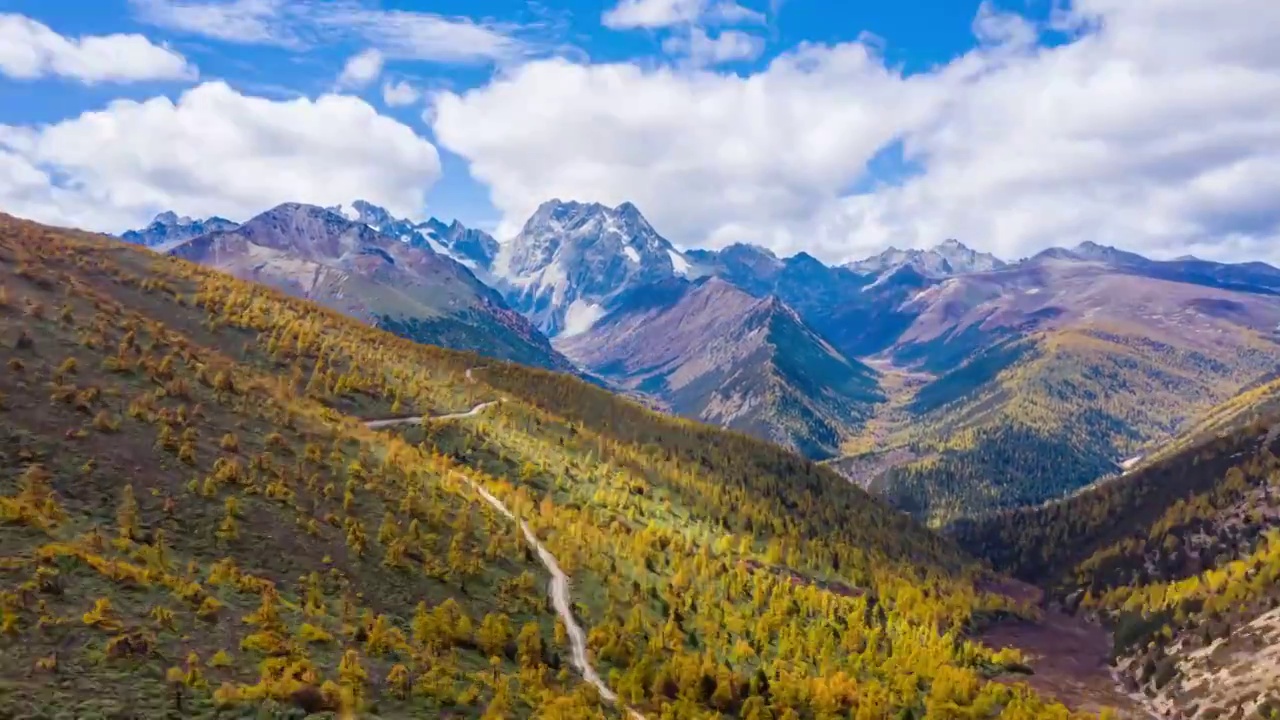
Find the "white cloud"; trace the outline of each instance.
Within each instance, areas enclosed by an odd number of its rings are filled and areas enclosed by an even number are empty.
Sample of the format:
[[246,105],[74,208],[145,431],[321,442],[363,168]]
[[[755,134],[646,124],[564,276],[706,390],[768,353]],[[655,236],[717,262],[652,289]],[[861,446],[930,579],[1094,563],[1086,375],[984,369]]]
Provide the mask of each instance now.
[[511,24],[483,23],[462,17],[450,17],[432,13],[382,9],[368,0],[325,0],[318,2],[275,0],[130,0],[139,18],[157,26],[231,42],[274,45],[302,50],[330,40],[357,39],[372,46],[389,58],[461,63],[513,60],[533,52],[530,41],[522,37],[531,30]]
[[65,77],[87,84],[152,80],[183,80],[195,78],[198,72],[182,55],[168,48],[154,44],[140,34],[118,34],[72,38],[61,35],[42,23],[19,14],[0,14],[0,73],[17,79],[28,80],[51,76]]
[[764,15],[730,0],[619,0],[618,4],[604,13],[601,20],[605,26],[614,29],[655,29],[695,23],[722,24],[764,23]]
[[724,30],[713,38],[700,28],[691,27],[688,35],[674,35],[663,41],[663,49],[667,54],[686,57],[694,67],[704,67],[739,61],[756,59],[764,52],[765,44],[763,38],[735,30]]
[[[671,239],[688,244],[756,241],[784,254],[804,249],[832,261],[868,253],[888,244],[919,247],[951,236],[1013,257],[1051,245],[1093,240],[1163,255],[1180,255],[1190,246],[1200,255],[1246,258],[1246,249],[1280,261],[1280,78],[1280,4],[1265,0],[1165,0],[1154,4],[1119,0],[1078,0],[1054,16],[1055,29],[1073,32],[1070,42],[1047,48],[1034,44],[1041,29],[1026,19],[983,8],[973,23],[980,47],[944,66],[907,77],[887,67],[870,45],[802,46],[749,76],[625,64],[591,65],[552,60],[534,62],[469,92],[439,94],[432,114],[437,141],[466,158],[504,216],[503,233],[518,225],[541,200],[554,196],[612,203],[633,200]],[[913,175],[859,194],[868,162],[899,141]],[[624,3],[626,26],[657,26],[669,15],[639,13],[641,2]]]
[[531,50],[515,36],[519,29],[514,26],[478,23],[466,18],[454,18],[418,12],[372,10],[355,3],[334,2],[313,14],[312,19],[320,29],[335,34],[349,31],[357,34],[383,51],[388,57],[463,63],[492,60],[502,61],[518,58]]
[[365,87],[377,79],[381,74],[385,58],[379,50],[371,48],[352,56],[345,64],[338,78],[337,83],[340,88],[361,88]]
[[382,115],[360,98],[338,95],[282,101],[242,95],[223,83],[210,81],[185,92],[176,103],[162,97],[140,102],[119,99],[103,109],[50,125],[30,127],[0,125],[0,205],[9,212],[47,222],[114,232],[143,224],[162,209],[195,216],[215,214],[241,220],[286,200],[331,205],[362,196],[402,216],[416,216],[423,208],[425,193],[441,175],[436,147],[401,123]]
[[285,8],[288,0],[233,0],[217,2],[178,0],[129,0],[141,20],[157,26],[232,42],[288,45],[297,44],[297,39],[276,21]]
[[390,107],[401,107],[411,105],[419,101],[422,97],[422,93],[418,88],[406,81],[388,81],[383,84],[382,88],[383,102]]

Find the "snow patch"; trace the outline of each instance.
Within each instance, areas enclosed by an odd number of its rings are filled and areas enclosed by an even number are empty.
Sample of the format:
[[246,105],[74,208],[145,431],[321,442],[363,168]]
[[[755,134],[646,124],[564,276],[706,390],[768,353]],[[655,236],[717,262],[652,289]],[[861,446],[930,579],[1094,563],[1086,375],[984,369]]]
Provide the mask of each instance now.
[[358,221],[360,217],[360,213],[352,207],[344,205],[339,205],[338,208],[339,212],[348,220],[354,222]]
[[641,259],[639,253],[633,247],[629,246],[624,246],[624,252],[629,259],[634,263],[639,264]]
[[588,331],[605,314],[603,306],[590,303],[578,297],[566,308],[565,319],[565,325],[559,337],[569,337],[581,334]]
[[670,249],[667,252],[673,267],[674,273],[687,277],[691,271],[691,266],[685,257],[674,250]]
[[1023,292],[1028,295],[1033,295],[1037,294],[1041,292],[1041,288],[1029,288]]
[[447,248],[446,248],[440,243],[438,239],[432,236],[427,236],[426,239],[428,247],[435,253],[441,255],[449,256],[450,254]]

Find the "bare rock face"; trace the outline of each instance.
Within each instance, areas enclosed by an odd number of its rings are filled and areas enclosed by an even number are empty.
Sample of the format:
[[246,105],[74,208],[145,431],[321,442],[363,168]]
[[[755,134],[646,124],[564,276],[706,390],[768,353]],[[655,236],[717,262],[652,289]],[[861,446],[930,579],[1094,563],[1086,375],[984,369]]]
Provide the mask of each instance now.
[[626,202],[612,209],[602,205],[553,200],[541,205],[516,237],[502,247],[493,263],[492,270],[509,303],[530,318],[536,326],[550,337],[579,334],[589,329],[612,305],[615,298],[633,288],[690,273],[690,263],[646,221],[635,206]]

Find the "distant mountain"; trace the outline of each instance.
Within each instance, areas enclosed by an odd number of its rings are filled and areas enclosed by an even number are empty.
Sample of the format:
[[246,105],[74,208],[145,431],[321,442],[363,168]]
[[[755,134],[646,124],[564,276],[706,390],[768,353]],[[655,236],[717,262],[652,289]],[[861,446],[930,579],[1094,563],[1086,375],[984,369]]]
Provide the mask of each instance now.
[[1280,346],[1274,329],[1280,321],[1280,296],[1195,282],[1174,266],[1095,246],[1046,252],[1020,264],[991,272],[954,276],[920,289],[893,310],[908,322],[874,363],[897,387],[874,433],[865,433],[847,445],[851,457],[837,463],[845,474],[916,514],[946,520],[997,508],[1039,503],[1073,491],[1117,469],[1117,464],[1150,443],[1173,435],[1181,425],[1280,364]]
[[[363,200],[326,212],[300,205],[207,235],[184,252],[247,277],[263,279],[413,338],[560,370],[575,369],[566,354],[619,389],[645,397],[672,411],[765,437],[834,463],[846,476],[918,516],[944,522],[987,510],[1043,502],[1116,472],[1117,463],[1170,436],[1199,413],[1280,364],[1280,270],[1261,263],[1223,264],[1188,258],[1163,262],[1095,243],[1047,250],[1013,265],[951,239],[927,250],[894,250],[845,266],[831,266],[804,252],[783,258],[764,248],[738,243],[716,250],[677,250],[633,206],[552,200],[540,206],[515,237],[504,242],[456,222],[405,220]],[[164,215],[156,221],[174,238],[196,222]]]
[[386,226],[366,210],[357,220],[317,206],[288,203],[267,211],[234,229],[211,233],[184,242],[168,251],[175,256],[216,267],[246,279],[263,282],[328,306],[417,341],[476,352],[493,357],[560,370],[573,368],[525,318],[508,308],[499,295],[452,258],[434,251],[429,244],[392,238],[362,220],[369,219]]
[[1167,261],[1152,260],[1138,254],[1086,241],[1072,249],[1050,248],[1027,260],[1028,264],[1042,263],[1048,260],[1082,260],[1102,263],[1117,270],[1146,277],[1251,293],[1280,294],[1280,269],[1261,262],[1231,263],[1219,263],[1186,256]]
[[461,263],[484,279],[491,265],[498,248],[498,242],[488,234],[476,229],[467,228],[456,220],[448,225],[433,217],[422,223],[394,217],[386,209],[363,200],[356,200],[349,206],[338,206],[328,209],[351,221],[365,224],[383,234],[413,246],[429,248],[433,252],[447,256]]
[[150,247],[158,247],[179,242],[211,232],[229,231],[238,227],[238,223],[216,216],[205,219],[196,219],[177,215],[171,211],[160,213],[145,229],[127,231],[120,236],[122,240]]
[[910,266],[923,275],[933,278],[940,278],[961,274],[992,271],[1006,267],[1008,264],[991,254],[976,251],[953,239],[949,239],[928,250],[915,249],[901,250],[891,247],[878,255],[859,261],[847,263],[844,267],[861,274],[880,274],[904,266]]
[[597,203],[564,202],[554,199],[540,206],[515,238],[502,246],[492,265],[493,273],[510,304],[531,319],[537,327],[549,336],[582,334],[611,309],[615,298],[631,289],[691,272],[690,262],[649,224],[634,205],[626,202],[612,209]]
[[874,371],[844,356],[804,323],[797,313],[776,297],[758,298],[719,278],[704,278],[692,283],[682,278],[668,278],[655,284],[631,288],[617,300],[618,309],[599,319],[589,330],[557,340],[557,348],[592,372],[627,388],[659,397],[677,413],[755,434],[815,457],[828,457],[837,450],[844,435],[869,415],[871,406],[882,399]]
[[454,257],[474,271],[491,272],[493,263],[499,249],[499,244],[491,235],[478,229],[465,227],[456,219],[448,226],[434,217],[419,227],[426,229],[428,235]]
[[852,357],[875,353],[890,345],[912,318],[903,316],[897,308],[919,290],[938,281],[922,275],[909,264],[900,265],[878,275],[858,273],[844,267],[828,266],[804,251],[782,260],[766,249],[750,245],[735,244],[718,251],[695,250],[684,253],[697,269],[696,274],[708,274],[725,280],[760,299],[774,294],[798,312],[805,322],[829,341],[845,356]]

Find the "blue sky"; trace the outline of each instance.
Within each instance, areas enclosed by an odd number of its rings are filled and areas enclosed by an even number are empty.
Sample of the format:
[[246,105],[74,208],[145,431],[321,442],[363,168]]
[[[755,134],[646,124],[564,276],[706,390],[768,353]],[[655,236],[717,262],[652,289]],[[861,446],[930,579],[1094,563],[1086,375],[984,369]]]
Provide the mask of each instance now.
[[[284,197],[322,203],[347,190],[417,218],[433,214],[510,233],[540,200],[556,196],[615,203],[633,199],[660,230],[680,245],[719,245],[742,240],[835,260],[892,245],[920,247],[954,236],[1007,255],[1090,239],[1154,252],[1260,256],[1278,234],[1277,215],[1246,189],[1277,183],[1268,130],[1251,125],[1174,150],[1174,139],[1207,123],[1256,123],[1277,96],[1263,76],[1276,70],[1274,6],[1266,0],[1229,0],[1207,15],[1196,0],[1165,0],[1146,10],[1115,0],[912,0],[838,3],[798,0],[469,1],[101,0],[93,3],[3,0],[0,63],[0,197],[3,209],[45,220],[118,231],[172,202],[180,213],[244,215]],[[1184,109],[1170,89],[1202,83],[1206,60],[1233,69],[1231,91]],[[1212,31],[1246,38],[1235,47],[1207,40]],[[349,61],[363,53],[375,60],[344,76]],[[392,103],[389,85],[409,92]],[[99,40],[102,56],[82,49]],[[126,35],[132,60],[121,61]]]
[[[727,63],[724,69],[742,74],[760,70],[777,54],[805,42],[833,44],[872,35],[879,39],[887,63],[915,73],[956,58],[975,45],[972,24],[980,3],[972,0],[914,0],[844,3],[803,0],[771,3],[747,0],[743,5],[768,16],[765,26],[752,26],[767,43],[758,59]],[[330,91],[346,60],[368,46],[356,39],[336,39],[299,52],[289,48],[225,43],[148,23],[128,0],[103,0],[93,3],[50,3],[45,0],[5,0],[1,9],[35,18],[61,34],[74,36],[139,33],[171,46],[198,65],[202,79],[220,78],[248,92],[286,97],[296,94],[314,95]],[[600,18],[615,4],[589,0],[574,0],[554,5],[532,5],[524,0],[434,0],[430,2],[383,2],[376,7],[390,11],[399,10],[522,25],[545,23],[551,27],[537,33],[544,42],[571,45],[595,62],[663,61],[662,30],[615,31],[605,27]],[[160,93],[174,98],[186,87],[185,83],[145,82],[130,86],[87,86],[74,82],[30,82],[0,77],[0,96],[14,100],[0,105],[0,122],[12,124],[45,123],[97,108],[120,96],[144,100]],[[493,225],[498,217],[483,185],[470,178],[465,160],[442,148],[443,179],[431,189],[428,200],[431,211],[475,224]],[[496,69],[492,62],[445,63],[419,60],[387,61],[386,76],[420,85],[462,90],[483,84]],[[421,123],[421,106],[389,107],[379,101],[380,87],[375,84],[359,93],[391,115],[431,136],[431,128]],[[857,186],[862,187],[894,178],[902,171],[892,152],[877,160]],[[1046,0],[1034,0],[1016,7],[1035,17],[1047,17],[1051,4]]]

